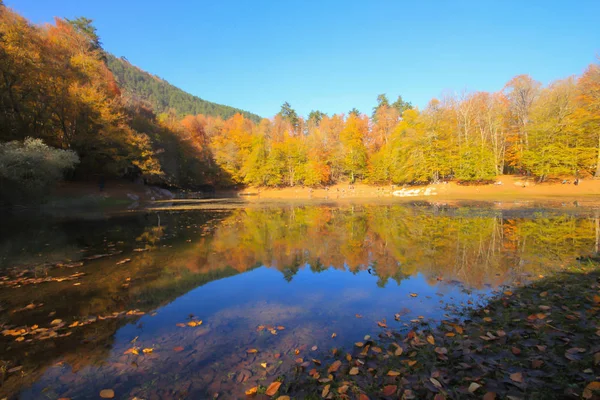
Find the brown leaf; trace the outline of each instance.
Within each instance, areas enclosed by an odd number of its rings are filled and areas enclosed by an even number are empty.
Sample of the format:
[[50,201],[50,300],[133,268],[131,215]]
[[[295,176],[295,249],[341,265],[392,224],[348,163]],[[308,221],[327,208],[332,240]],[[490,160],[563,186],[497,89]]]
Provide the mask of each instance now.
[[394,371],[395,370],[390,370],[387,374],[387,376],[395,377],[400,375],[400,372]]
[[291,400],[289,396],[285,395],[284,396],[280,396],[275,400]]
[[184,347],[180,346],[176,346],[178,347],[174,347],[173,350],[176,352],[180,352],[184,350]]
[[342,365],[341,361],[337,360],[333,363],[332,363],[328,370],[328,373],[336,372],[340,367]]
[[495,400],[496,398],[496,393],[494,392],[488,392],[483,396],[483,400]]
[[521,349],[518,348],[513,346],[511,349],[512,353],[515,355],[517,355],[521,354]]
[[395,385],[388,385],[383,388],[382,392],[384,396],[391,396],[396,393],[397,389],[397,386]]
[[254,354],[259,352],[258,351],[257,349],[248,349],[246,352],[246,353],[250,354]]
[[114,398],[115,395],[114,390],[110,389],[102,389],[99,394],[101,398],[110,399]]
[[518,372],[510,374],[510,379],[515,382],[522,383],[523,381],[523,376],[521,372]]
[[378,321],[377,323],[379,327],[386,328],[387,328],[387,326],[386,319],[381,320],[383,321]]
[[358,367],[354,367],[350,369],[349,374],[350,375],[357,375],[359,374],[359,370]]
[[359,396],[359,400],[370,400],[368,396],[365,394],[361,393]]
[[428,335],[426,339],[429,344],[434,345],[435,345],[435,340],[433,336],[432,335]]
[[271,383],[268,387],[265,393],[266,395],[271,396],[275,395],[275,394],[279,389],[281,385],[281,382],[276,381],[276,382]]

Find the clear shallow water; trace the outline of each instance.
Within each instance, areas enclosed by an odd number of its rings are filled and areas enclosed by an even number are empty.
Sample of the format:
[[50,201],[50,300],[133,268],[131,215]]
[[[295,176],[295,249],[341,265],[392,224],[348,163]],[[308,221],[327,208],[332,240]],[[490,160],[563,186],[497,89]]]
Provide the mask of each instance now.
[[[549,273],[575,261],[575,257],[592,253],[598,248],[598,218],[593,210],[500,210],[488,207],[442,207],[427,205],[391,205],[297,206],[132,214],[113,218],[76,221],[9,218],[0,231],[1,270],[0,315],[4,330],[22,328],[32,332],[32,325],[53,328],[57,336],[44,339],[37,333],[0,337],[1,358],[7,369],[22,367],[19,371],[5,372],[0,395],[18,398],[96,398],[101,389],[114,389],[117,398],[208,398],[219,392],[219,398],[240,398],[246,388],[267,383],[294,369],[298,358],[326,360],[332,348],[347,348],[367,334],[375,335],[385,331],[376,323],[385,319],[389,328],[405,329],[414,318],[435,324],[455,307],[477,306],[499,286]],[[191,327],[186,323],[201,320],[203,325]],[[123,354],[134,347],[140,354]],[[400,321],[393,320],[396,313],[402,314]],[[68,327],[76,321],[83,326]]]

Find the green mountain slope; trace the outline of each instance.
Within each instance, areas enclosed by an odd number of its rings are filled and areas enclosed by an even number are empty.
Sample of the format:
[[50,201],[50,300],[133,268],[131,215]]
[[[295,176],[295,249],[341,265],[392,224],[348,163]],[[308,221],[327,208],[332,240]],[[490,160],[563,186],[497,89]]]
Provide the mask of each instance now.
[[136,67],[123,58],[118,58],[111,54],[107,54],[107,65],[114,75],[121,89],[128,95],[139,100],[149,103],[157,114],[164,112],[171,108],[175,110],[179,115],[198,114],[228,118],[237,113],[241,113],[246,117],[256,122],[260,121],[261,117],[252,113],[228,106],[210,102],[190,94],[174,86],[168,82]]

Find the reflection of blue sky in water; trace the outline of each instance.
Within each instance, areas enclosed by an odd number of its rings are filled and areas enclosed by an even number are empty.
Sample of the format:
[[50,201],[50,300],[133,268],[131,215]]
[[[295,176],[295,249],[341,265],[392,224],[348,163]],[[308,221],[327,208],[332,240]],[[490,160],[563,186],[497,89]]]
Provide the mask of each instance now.
[[[390,328],[402,328],[403,323],[419,316],[438,321],[443,318],[445,302],[460,303],[472,298],[476,303],[476,292],[470,296],[462,291],[460,285],[446,284],[432,285],[420,274],[405,279],[398,284],[390,279],[384,289],[376,284],[379,278],[364,271],[356,273],[333,269],[315,273],[308,267],[302,267],[289,283],[276,269],[262,267],[239,275],[215,281],[194,289],[158,310],[155,316],[145,315],[135,324],[128,324],[116,332],[113,348],[104,366],[84,367],[71,382],[68,366],[51,368],[22,398],[36,398],[41,389],[61,384],[58,375],[69,384],[73,394],[91,395],[104,387],[114,388],[119,393],[128,395],[131,389],[143,387],[151,377],[154,387],[173,387],[172,379],[197,378],[199,383],[189,387],[192,392],[201,394],[205,384],[202,379],[207,376],[220,382],[217,387],[225,397],[241,395],[239,391],[245,387],[229,377],[247,358],[245,350],[256,347],[260,352],[255,361],[243,366],[254,374],[261,373],[256,368],[263,361],[274,364],[273,354],[280,352],[287,364],[266,379],[272,379],[297,357],[291,351],[303,345],[307,346],[300,356],[310,353],[310,357],[323,358],[332,347],[351,346],[366,334],[376,335],[384,331],[375,323],[385,318]],[[151,347],[155,349],[151,356],[123,356],[123,352],[132,346],[130,342],[137,337],[136,342],[140,347]],[[190,313],[205,322],[200,328],[176,327],[177,323],[188,322]],[[286,328],[275,336],[265,331],[257,333],[256,328],[260,325],[282,325]],[[398,322],[394,320],[394,315],[405,308],[411,311]],[[314,344],[320,348],[316,353],[308,351]],[[180,353],[174,352],[173,348],[179,346],[186,348]],[[63,393],[65,388],[56,388],[58,393]],[[418,297],[411,297],[409,293],[417,293]],[[361,314],[364,318],[356,318],[355,314]],[[138,366],[129,365],[135,360]],[[335,331],[337,338],[330,338]]]

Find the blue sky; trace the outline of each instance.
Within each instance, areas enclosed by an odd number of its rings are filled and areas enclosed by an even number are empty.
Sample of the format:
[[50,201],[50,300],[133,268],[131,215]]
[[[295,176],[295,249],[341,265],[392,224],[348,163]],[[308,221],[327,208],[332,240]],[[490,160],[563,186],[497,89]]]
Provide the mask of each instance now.
[[478,90],[497,91],[513,76],[526,72],[544,83],[579,73],[600,54],[600,1],[541,1],[527,0],[423,1],[245,0],[196,1],[192,0],[157,1],[119,0],[4,0],[6,4],[36,23],[51,22],[54,16],[67,17],[85,16],[94,20],[105,49],[118,56],[125,56],[134,64],[201,98],[241,108],[269,118],[278,112],[282,103],[287,100],[302,116],[315,109],[331,114],[345,112],[355,107],[369,114],[379,93],[386,93],[393,101],[399,94],[421,108],[444,91]]

